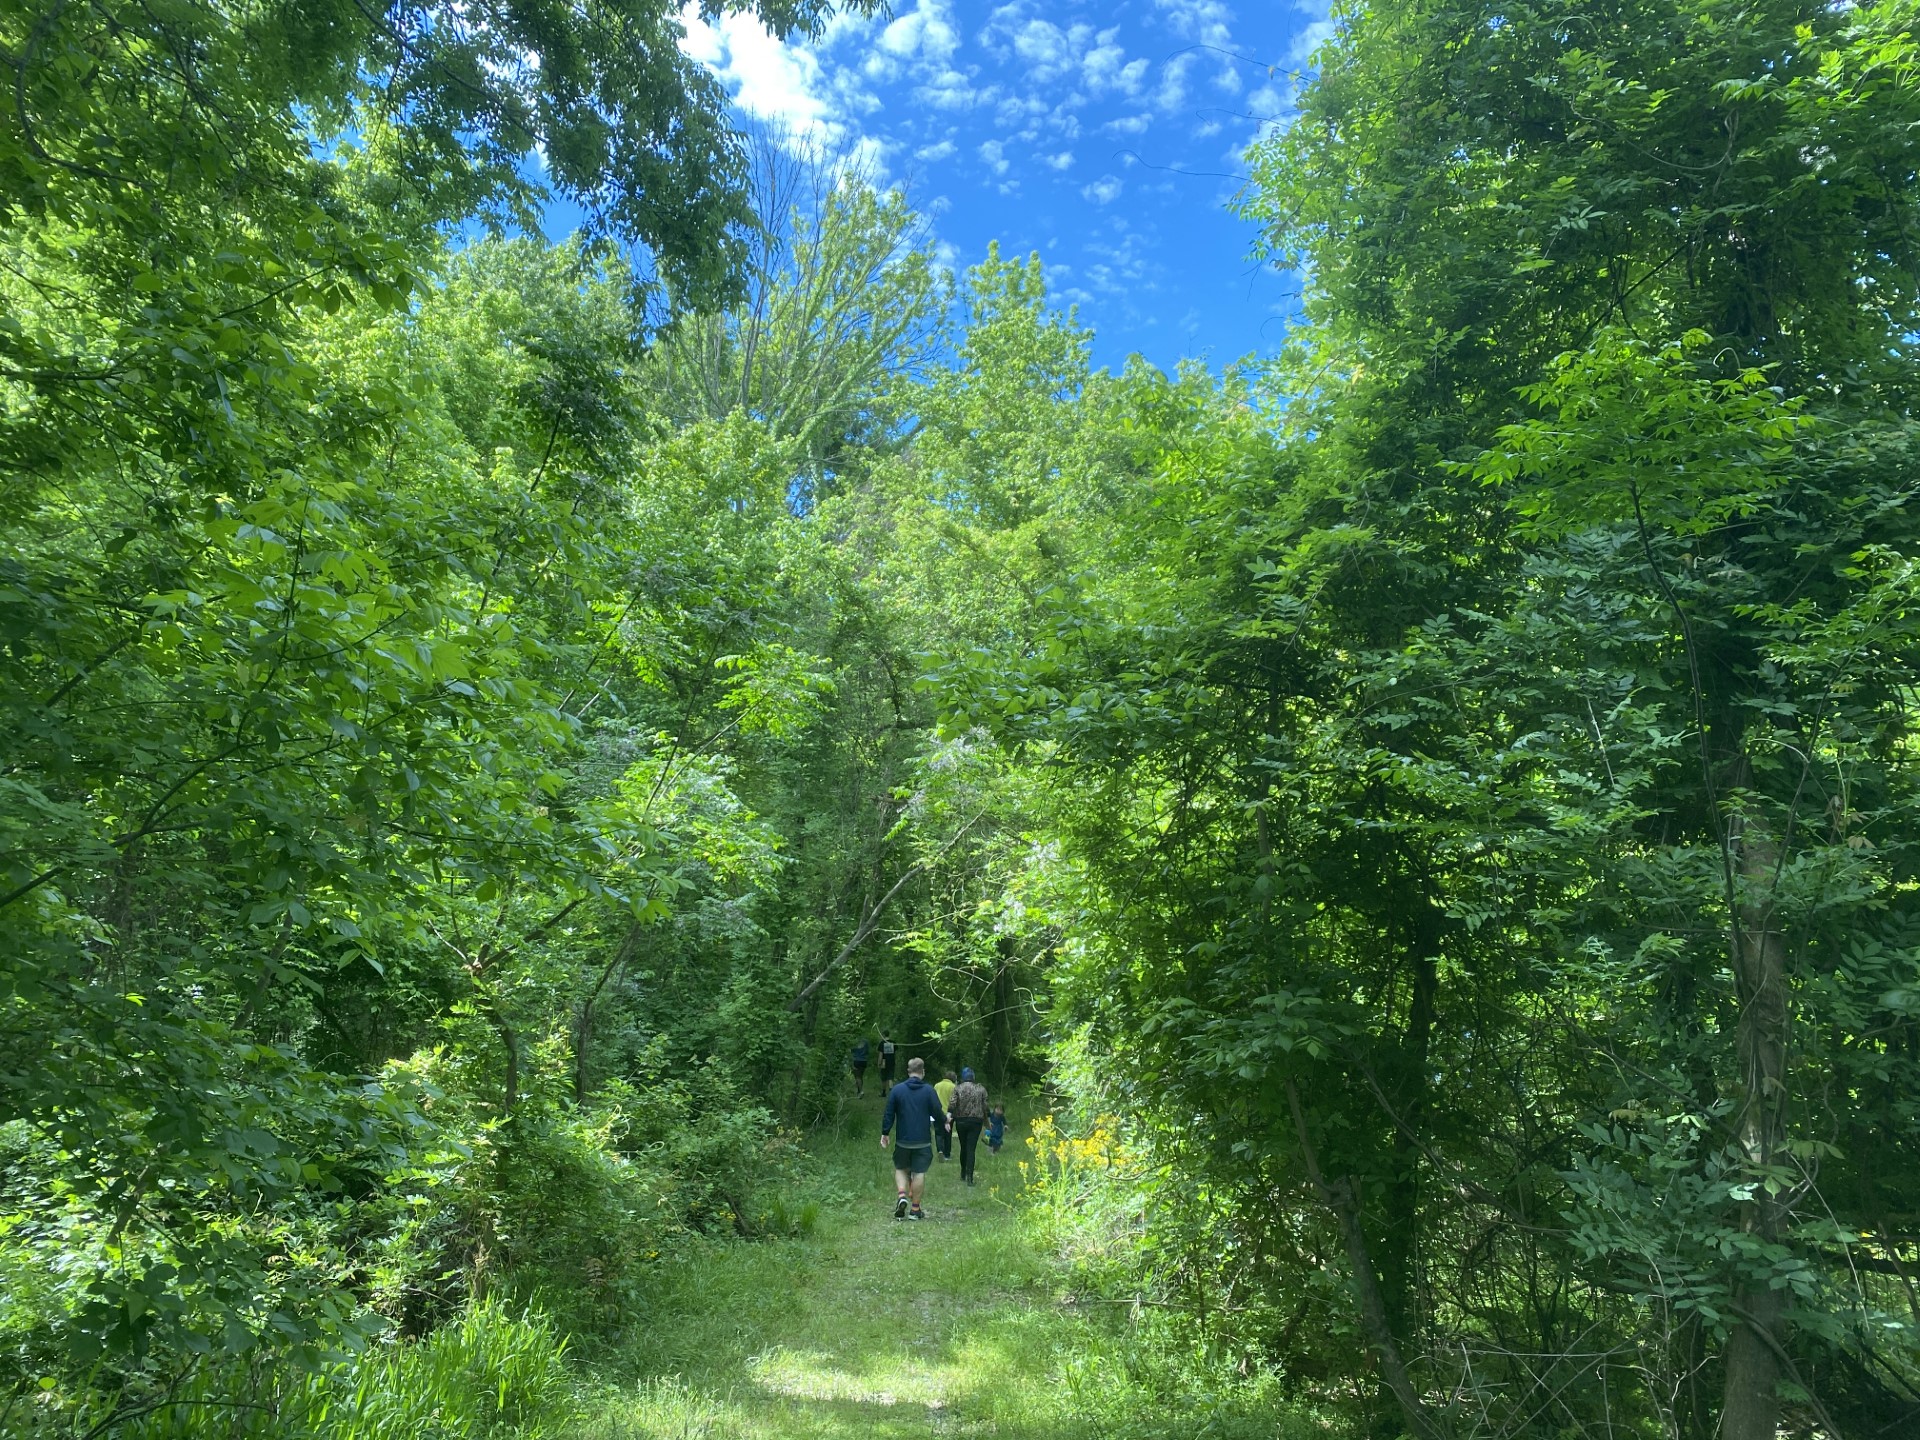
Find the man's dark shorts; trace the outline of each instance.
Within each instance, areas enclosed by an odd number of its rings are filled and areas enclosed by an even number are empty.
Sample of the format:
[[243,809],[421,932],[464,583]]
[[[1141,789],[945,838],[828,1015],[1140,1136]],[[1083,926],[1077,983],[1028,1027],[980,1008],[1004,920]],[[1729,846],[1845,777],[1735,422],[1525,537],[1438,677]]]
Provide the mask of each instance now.
[[894,1145],[894,1168],[913,1174],[926,1174],[931,1167],[934,1146],[930,1143],[925,1145],[915,1146]]

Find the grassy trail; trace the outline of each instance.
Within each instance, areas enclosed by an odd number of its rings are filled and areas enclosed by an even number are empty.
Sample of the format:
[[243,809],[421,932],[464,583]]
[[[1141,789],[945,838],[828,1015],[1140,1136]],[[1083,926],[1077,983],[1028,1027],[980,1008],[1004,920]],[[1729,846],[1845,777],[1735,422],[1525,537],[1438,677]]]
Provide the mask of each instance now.
[[[1195,1414],[1176,1415],[1140,1386],[1124,1311],[1066,1303],[1058,1275],[1025,1237],[1013,1203],[1022,1148],[1012,1142],[995,1158],[982,1147],[978,1187],[960,1185],[958,1160],[935,1164],[927,1189],[927,1221],[893,1220],[890,1160],[877,1146],[877,1103],[871,1094],[847,1118],[842,1135],[816,1145],[826,1173],[811,1191],[822,1207],[811,1235],[785,1242],[720,1246],[670,1270],[645,1320],[626,1337],[629,1379],[576,1434],[583,1440],[888,1440],[911,1436],[1039,1437],[1276,1434],[1272,1418],[1253,1430],[1195,1423]],[[1024,1134],[1024,1117],[1013,1118],[1008,1135]]]

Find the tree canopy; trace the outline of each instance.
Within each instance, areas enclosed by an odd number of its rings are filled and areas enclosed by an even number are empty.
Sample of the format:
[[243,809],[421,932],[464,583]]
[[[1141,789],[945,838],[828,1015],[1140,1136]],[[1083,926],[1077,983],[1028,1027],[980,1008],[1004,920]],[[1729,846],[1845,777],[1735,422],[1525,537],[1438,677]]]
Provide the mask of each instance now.
[[[662,4],[100,3],[17,6],[0,17],[11,97],[0,126],[0,1412],[36,1435],[163,1434],[329,1431],[462,1325],[595,1355],[689,1236],[766,1234],[756,1174],[796,1164],[796,1135],[844,1122],[847,1047],[875,1033],[1049,1097],[1032,1184],[1061,1193],[1083,1284],[1176,1313],[1194,1347],[1261,1371],[1352,1435],[1861,1440],[1920,1421],[1920,799],[1914,334],[1920,331],[1920,44],[1908,0],[1341,5],[1289,126],[1256,145],[1242,213],[1307,288],[1284,352],[1261,364],[1103,369],[1037,260],[1000,253],[950,276],[908,194],[859,169],[747,142]],[[561,195],[588,218],[568,241],[538,239],[540,205]],[[824,24],[825,6],[748,7],[778,33]]]

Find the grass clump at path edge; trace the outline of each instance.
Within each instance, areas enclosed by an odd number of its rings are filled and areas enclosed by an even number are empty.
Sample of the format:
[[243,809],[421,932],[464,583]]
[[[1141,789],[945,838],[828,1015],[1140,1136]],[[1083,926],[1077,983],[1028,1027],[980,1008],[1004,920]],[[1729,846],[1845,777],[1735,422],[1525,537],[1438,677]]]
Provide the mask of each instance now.
[[606,1386],[568,1440],[878,1440],[927,1435],[1154,1440],[1206,1436],[1226,1440],[1302,1440],[1329,1432],[1280,1397],[1270,1377],[1238,1375],[1165,1314],[1074,1303],[1019,1212],[1018,1128],[1010,1120],[1008,1146],[995,1158],[982,1147],[977,1188],[962,1187],[956,1160],[934,1164],[924,1223],[892,1219],[890,1158],[877,1147],[878,1100],[852,1105],[841,1134],[817,1140],[818,1176],[784,1210],[815,1217],[809,1234],[755,1244],[715,1243],[667,1264],[619,1343]]

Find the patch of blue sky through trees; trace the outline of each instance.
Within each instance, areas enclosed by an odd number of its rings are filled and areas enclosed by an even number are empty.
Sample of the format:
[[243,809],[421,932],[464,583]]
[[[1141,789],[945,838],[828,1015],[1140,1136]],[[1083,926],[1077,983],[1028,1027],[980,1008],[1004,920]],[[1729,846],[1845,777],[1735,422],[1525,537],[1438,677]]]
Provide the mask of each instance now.
[[977,262],[994,240],[1010,255],[1041,254],[1054,295],[1097,331],[1096,358],[1113,365],[1135,350],[1165,368],[1188,356],[1223,364],[1279,346],[1298,291],[1293,277],[1253,258],[1255,231],[1232,212],[1249,143],[1291,113],[1296,77],[1328,30],[1324,2],[1231,5],[1224,0],[972,5],[945,0],[898,0],[889,15],[836,17],[819,35],[778,41],[751,15],[733,14],[707,25],[688,7],[684,48],[722,79],[743,121],[789,151],[849,158],[883,181],[900,183],[931,222],[943,261],[957,269]]

